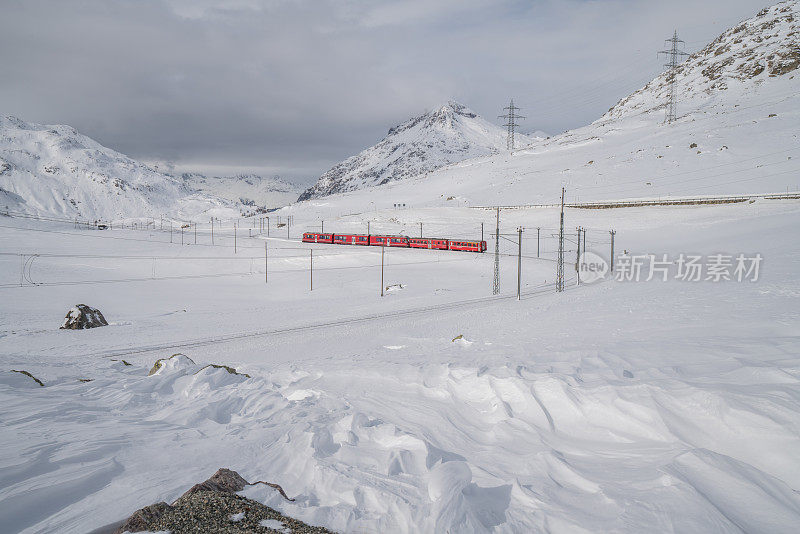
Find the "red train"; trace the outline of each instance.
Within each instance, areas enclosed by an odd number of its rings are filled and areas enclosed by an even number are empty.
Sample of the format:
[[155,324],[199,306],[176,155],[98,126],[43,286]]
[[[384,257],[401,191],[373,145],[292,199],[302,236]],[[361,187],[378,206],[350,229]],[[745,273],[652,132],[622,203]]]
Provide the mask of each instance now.
[[411,238],[406,236],[382,235],[339,234],[305,232],[301,241],[309,243],[320,243],[350,245],[378,246],[433,249],[458,251],[485,252],[487,248],[485,241],[458,240],[452,240],[441,238]]

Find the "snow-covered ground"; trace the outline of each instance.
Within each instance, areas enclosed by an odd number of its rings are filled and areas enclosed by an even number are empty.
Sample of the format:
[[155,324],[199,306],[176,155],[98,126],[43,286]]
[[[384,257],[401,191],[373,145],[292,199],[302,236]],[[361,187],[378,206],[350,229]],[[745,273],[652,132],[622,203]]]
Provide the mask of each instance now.
[[[800,400],[798,243],[794,230],[800,222],[800,202],[760,200],[736,205],[567,211],[569,291],[553,291],[556,209],[502,212],[503,254],[514,255],[516,227],[524,226],[523,299],[516,301],[516,257],[502,256],[501,298],[491,297],[493,254],[386,250],[385,285],[393,288],[381,298],[379,249],[314,244],[314,291],[309,291],[309,248],[295,239],[317,219],[296,219],[291,242],[271,227],[271,237],[238,235],[235,255],[229,228],[216,229],[216,246],[201,226],[197,245],[170,244],[167,233],[129,230],[87,231],[56,223],[0,218],[0,243],[4,252],[51,254],[34,259],[20,288],[21,257],[0,255],[0,366],[0,451],[0,520],[8,532],[83,532],[119,519],[141,506],[178,497],[187,487],[225,465],[249,478],[278,482],[296,502],[287,502],[270,488],[251,489],[245,493],[301,520],[348,532],[577,532],[581,531],[794,532],[800,519]],[[616,228],[616,253],[763,255],[758,282],[613,281],[574,287],[575,226],[587,228],[588,249],[609,257],[609,228]],[[475,235],[494,215],[479,209],[396,210],[326,222],[326,228],[351,230],[369,220],[373,230],[413,232],[419,221],[440,235]],[[111,326],[87,331],[58,331],[64,313],[77,302],[100,308]],[[155,360],[177,353],[157,374],[147,376]],[[204,365],[228,364],[251,378]],[[10,369],[30,371],[44,387]],[[268,283],[264,278],[264,242],[268,247]],[[536,227],[541,228],[540,257],[536,259]]]

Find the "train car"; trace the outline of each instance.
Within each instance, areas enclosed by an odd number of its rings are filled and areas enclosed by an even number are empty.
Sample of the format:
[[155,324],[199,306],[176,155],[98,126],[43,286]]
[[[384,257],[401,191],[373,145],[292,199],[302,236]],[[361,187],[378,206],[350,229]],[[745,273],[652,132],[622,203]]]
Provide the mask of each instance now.
[[404,236],[381,236],[369,235],[370,240],[369,244],[373,246],[377,246],[400,247],[409,248],[409,239]]
[[328,233],[305,233],[304,232],[302,242],[320,243],[333,243],[334,234]]
[[366,246],[370,244],[370,235],[350,234],[334,234],[333,244],[362,245]]
[[336,244],[341,244],[350,245],[354,244],[356,236],[348,234],[334,234],[333,243]]
[[443,250],[477,252],[481,253],[487,250],[486,241],[472,241],[450,240],[442,238],[410,238],[406,236],[388,235],[341,234],[305,232],[302,238],[302,242],[313,243],[322,243],[347,245],[378,246]]
[[449,240],[449,250],[455,251],[459,251],[482,252],[486,251],[486,241],[465,241]]
[[448,239],[432,238],[409,238],[409,246],[412,248],[418,248],[433,249],[448,250]]

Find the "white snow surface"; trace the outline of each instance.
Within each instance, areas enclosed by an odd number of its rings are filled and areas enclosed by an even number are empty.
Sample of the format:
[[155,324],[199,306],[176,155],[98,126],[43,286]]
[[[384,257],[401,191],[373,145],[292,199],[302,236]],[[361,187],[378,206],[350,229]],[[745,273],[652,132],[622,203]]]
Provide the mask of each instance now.
[[[376,144],[338,164],[321,176],[317,183],[300,196],[301,200],[322,197],[337,193],[361,189],[427,174],[446,165],[467,159],[507,151],[507,133],[505,129],[485,120],[463,105],[451,100],[437,109],[414,118],[390,129],[386,137]],[[516,147],[529,144],[531,139],[522,134],[516,134]]]
[[[384,284],[404,284],[405,290],[380,298],[380,251],[370,248],[315,245],[314,291],[308,291],[308,249],[302,243],[270,237],[269,283],[263,281],[263,236],[240,239],[234,256],[231,232],[217,234],[213,248],[206,228],[198,245],[169,244],[167,234],[115,229],[100,234],[57,224],[4,218],[0,238],[2,249],[70,255],[90,247],[95,255],[125,255],[132,259],[38,257],[29,274],[32,281],[49,285],[0,288],[0,363],[2,370],[25,369],[44,382],[45,388],[20,380],[0,380],[0,520],[8,532],[82,532],[113,522],[150,503],[173,499],[220,467],[233,468],[248,479],[278,482],[295,501],[288,502],[272,489],[257,485],[243,492],[293,517],[344,532],[535,532],[615,531],[794,532],[800,518],[800,401],[799,260],[795,229],[800,222],[800,202],[760,200],[736,205],[568,211],[566,225],[588,227],[589,248],[608,255],[607,228],[617,227],[617,249],[633,253],[762,253],[765,262],[758,283],[603,282],[554,293],[532,294],[554,275],[552,230],[545,232],[541,260],[535,259],[535,232],[526,234],[522,301],[515,300],[516,258],[501,258],[501,300],[490,299],[492,255],[388,249]],[[413,225],[423,215],[443,233],[454,234],[492,219],[492,213],[459,208],[428,210],[379,213],[378,229]],[[99,308],[113,325],[86,331],[58,331],[63,311],[79,300]],[[518,226],[552,228],[558,219],[557,209],[504,212],[502,228],[509,235]],[[3,257],[0,268],[4,283],[18,284],[19,257]],[[147,376],[155,360],[176,354],[157,373]],[[184,278],[189,275],[234,273],[234,277]],[[226,364],[251,378],[205,365]],[[182,276],[148,281],[155,260],[157,276]],[[81,284],[80,280],[134,280],[144,280]]]
[[9,116],[0,116],[0,209],[32,215],[57,216],[71,218],[110,220],[158,217],[162,215],[182,220],[206,220],[210,217],[234,217],[242,210],[240,204],[192,190],[179,179],[161,173],[124,155],[103,146],[67,125],[40,125]]

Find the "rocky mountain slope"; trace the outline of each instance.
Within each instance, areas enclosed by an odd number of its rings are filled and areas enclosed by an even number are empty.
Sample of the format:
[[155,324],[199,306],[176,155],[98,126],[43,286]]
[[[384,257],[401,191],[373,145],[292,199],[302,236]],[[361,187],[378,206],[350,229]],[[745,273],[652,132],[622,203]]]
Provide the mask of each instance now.
[[[299,197],[300,201],[387,183],[427,173],[446,165],[474,157],[494,154],[506,149],[506,130],[483,119],[461,104],[451,101],[434,111],[418,116],[390,129],[386,137],[375,145],[345,160],[323,174],[315,185],[307,190]],[[530,141],[526,136],[517,135],[517,146],[526,146]]]
[[[715,96],[719,99],[726,99],[724,92],[732,86],[760,86],[766,79],[787,75],[794,76],[800,64],[800,11],[796,0],[788,0],[764,9],[755,16],[724,32],[700,51],[693,54],[676,68],[676,89],[684,110],[690,110],[700,102]],[[663,107],[673,75],[666,71],[642,88],[622,100],[609,110],[603,119],[616,119],[633,114],[650,112]]]
[[277,175],[266,177],[254,174],[242,174],[231,176],[211,177],[198,173],[184,173],[179,176],[189,188],[214,196],[253,207],[275,208],[287,205],[295,201],[301,192],[301,188]]
[[29,123],[14,117],[0,117],[0,209],[30,214],[110,220],[121,218],[167,216],[189,219],[198,215],[235,216],[241,206],[191,189],[181,180],[159,172],[122,154],[103,146],[67,125],[44,125]]

